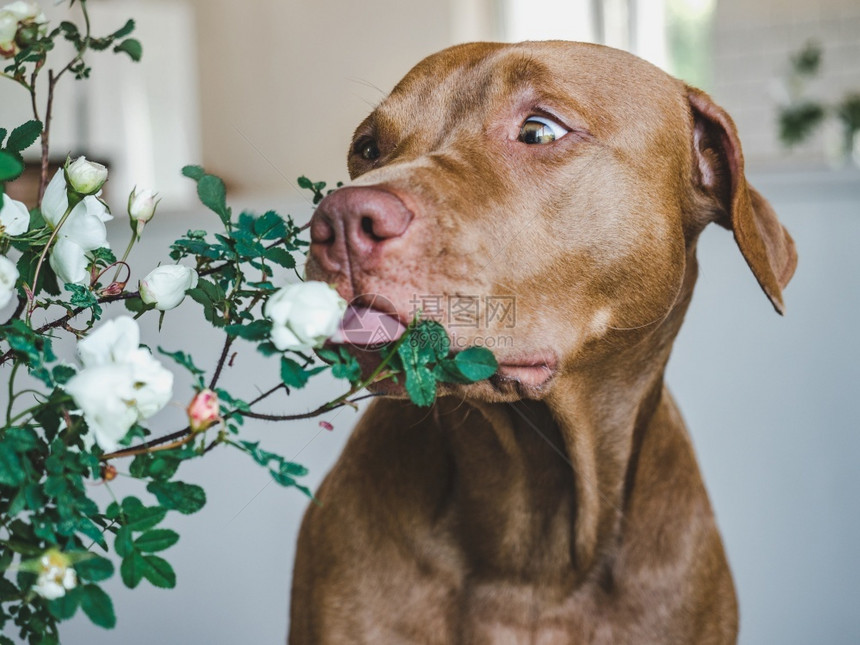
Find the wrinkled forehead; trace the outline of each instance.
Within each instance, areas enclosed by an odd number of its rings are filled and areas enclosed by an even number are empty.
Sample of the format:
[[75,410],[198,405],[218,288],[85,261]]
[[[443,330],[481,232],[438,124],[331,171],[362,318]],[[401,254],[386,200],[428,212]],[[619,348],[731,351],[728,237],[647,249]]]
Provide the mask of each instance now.
[[655,129],[687,130],[688,114],[682,83],[651,64],[623,51],[592,44],[549,41],[510,45],[497,43],[473,43],[449,48],[422,61],[411,70],[370,117],[378,129],[450,128],[460,121],[487,116],[495,110],[503,110],[520,103],[551,107],[575,118],[594,135],[601,138],[613,137],[621,132],[627,140],[637,135],[652,136]]

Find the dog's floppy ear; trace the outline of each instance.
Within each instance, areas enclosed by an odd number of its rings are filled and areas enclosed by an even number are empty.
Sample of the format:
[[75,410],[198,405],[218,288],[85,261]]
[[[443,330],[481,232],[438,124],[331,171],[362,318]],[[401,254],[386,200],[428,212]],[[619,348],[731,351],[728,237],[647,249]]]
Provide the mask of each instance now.
[[793,275],[797,262],[797,256],[793,240],[778,220],[775,213],[767,201],[747,183],[744,173],[744,161],[740,143],[734,123],[727,113],[713,102],[707,94],[697,89],[688,87],[687,92],[693,119],[694,174],[702,190],[716,201],[719,212],[715,221],[733,231],[737,244],[757,280],[779,314],[785,312],[781,292]]

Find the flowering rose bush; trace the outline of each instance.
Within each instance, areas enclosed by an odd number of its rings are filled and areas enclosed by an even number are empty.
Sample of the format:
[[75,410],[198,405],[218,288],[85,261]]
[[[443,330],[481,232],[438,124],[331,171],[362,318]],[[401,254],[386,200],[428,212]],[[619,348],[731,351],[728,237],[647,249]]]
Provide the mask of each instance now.
[[[197,165],[183,167],[218,231],[189,230],[169,247],[170,264],[162,264],[142,277],[127,261],[134,245],[145,240],[144,227],[155,215],[158,202],[155,190],[133,188],[125,204],[132,234],[119,260],[108,244],[106,224],[114,218],[100,191],[111,175],[107,167],[83,157],[71,158],[50,178],[48,171],[50,121],[55,84],[68,74],[80,80],[89,76],[88,54],[109,49],[138,61],[143,53],[131,20],[105,37],[92,35],[86,0],[70,0],[82,13],[84,29],[67,20],[52,28],[35,2],[15,2],[0,8],[0,56],[7,60],[1,75],[24,88],[35,118],[10,130],[0,130],[0,370],[8,383],[0,445],[0,645],[12,643],[7,633],[33,645],[59,643],[58,623],[82,610],[96,625],[109,628],[116,622],[112,601],[100,585],[118,571],[124,585],[133,589],[144,581],[162,589],[176,586],[175,572],[163,553],[179,540],[178,532],[161,526],[168,513],[193,514],[207,502],[203,488],[177,479],[183,463],[219,448],[237,450],[268,471],[275,482],[313,496],[300,480],[306,469],[242,437],[247,420],[286,421],[312,417],[345,405],[354,405],[367,384],[398,377],[415,404],[426,406],[435,400],[437,382],[471,382],[491,376],[497,367],[490,352],[470,347],[451,356],[446,332],[434,322],[420,319],[379,348],[378,366],[366,376],[344,343],[344,321],[355,313],[330,285],[303,281],[295,271],[309,244],[291,218],[274,212],[235,214],[227,203],[224,182]],[[206,323],[224,336],[212,370],[204,371],[187,352],[142,346],[137,319],[157,311],[160,317],[189,299],[198,306]],[[236,343],[249,344],[276,363],[270,386],[250,389],[252,398],[225,389],[220,378]],[[259,412],[258,403],[277,395],[283,404],[314,375],[327,371],[346,382],[343,393],[313,410],[275,414]],[[40,183],[31,208],[5,195],[5,184],[23,173],[23,152],[41,139]],[[99,482],[108,489],[120,471],[140,483],[141,492],[102,506],[91,498],[88,483]],[[179,428],[146,427],[160,410],[173,402],[187,408],[187,426]],[[72,44],[75,56],[57,68],[49,57],[60,38]],[[325,184],[301,177],[298,185],[312,191],[315,204],[324,197]],[[193,382],[191,391],[176,392],[174,371],[185,370]],[[46,68],[48,99],[40,104],[37,82]],[[74,352],[54,343],[65,332],[76,342]],[[165,338],[162,345],[175,346],[182,341]],[[299,282],[284,287],[290,272]]]

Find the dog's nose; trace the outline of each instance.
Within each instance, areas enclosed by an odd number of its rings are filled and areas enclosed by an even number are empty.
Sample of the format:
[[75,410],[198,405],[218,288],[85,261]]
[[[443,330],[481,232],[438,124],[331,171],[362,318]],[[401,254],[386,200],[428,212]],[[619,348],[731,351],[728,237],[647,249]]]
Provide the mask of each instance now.
[[386,241],[403,236],[413,218],[413,214],[397,196],[386,190],[368,187],[347,187],[339,189],[321,201],[311,220],[311,253],[324,269],[335,271],[341,270],[349,258],[359,268],[367,268],[378,258],[380,249]]

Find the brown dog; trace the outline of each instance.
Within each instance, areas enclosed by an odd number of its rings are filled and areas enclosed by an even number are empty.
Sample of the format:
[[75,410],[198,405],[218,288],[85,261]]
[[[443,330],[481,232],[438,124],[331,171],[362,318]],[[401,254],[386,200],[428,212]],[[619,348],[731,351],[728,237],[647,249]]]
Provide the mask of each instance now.
[[[408,323],[416,297],[442,296],[448,305],[440,315],[457,349],[472,344],[496,345],[499,375],[474,385],[450,386],[429,412],[397,396],[373,402],[305,517],[298,544],[291,610],[291,643],[492,643],[711,644],[736,642],[737,608],[731,575],[685,426],[663,382],[664,367],[692,294],[697,272],[696,237],[711,220],[731,229],[756,279],[779,312],[783,308],[781,292],[797,264],[793,243],[769,206],[746,182],[740,144],[732,120],[708,96],[627,53],[595,45],[545,42],[460,45],[430,57],[414,68],[358,128],[348,159],[353,184],[324,199],[313,217],[309,277],[334,283],[345,298],[381,293],[392,304],[384,313]],[[516,317],[487,315],[489,298],[515,297]],[[451,301],[472,298],[480,307],[456,317]],[[365,370],[373,366],[371,354],[361,354]]]

